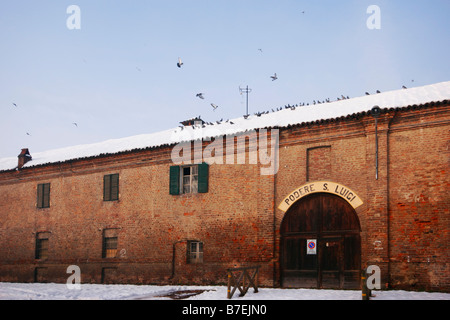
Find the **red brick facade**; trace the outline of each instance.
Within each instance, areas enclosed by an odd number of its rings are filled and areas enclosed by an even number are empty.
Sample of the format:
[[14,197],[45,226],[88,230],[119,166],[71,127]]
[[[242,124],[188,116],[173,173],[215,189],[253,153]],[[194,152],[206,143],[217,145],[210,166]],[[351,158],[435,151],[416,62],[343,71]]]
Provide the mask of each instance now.
[[[68,265],[79,265],[83,282],[89,283],[186,284],[226,284],[226,269],[234,266],[261,265],[259,281],[262,286],[280,286],[280,227],[285,213],[277,207],[291,191],[308,182],[322,180],[332,181],[350,187],[364,202],[356,211],[361,228],[361,266],[376,265],[380,267],[383,287],[449,291],[450,286],[449,275],[449,136],[450,120],[449,105],[446,101],[408,108],[384,110],[377,123],[378,155],[376,160],[375,124],[373,116],[364,113],[344,118],[280,128],[279,147],[279,169],[276,175],[260,175],[260,164],[213,164],[209,166],[208,193],[173,195],[169,193],[169,169],[172,164],[170,146],[134,151],[0,172],[0,281],[17,282],[47,281],[52,282],[66,282]],[[119,173],[119,201],[103,201],[103,176]],[[117,238],[117,252],[113,258],[103,258],[104,232],[112,232]],[[203,262],[192,264],[187,257],[189,241],[203,242]],[[37,209],[37,187],[44,183],[50,183],[50,207]],[[48,240],[47,256],[40,260],[36,255],[37,237],[45,233]]]

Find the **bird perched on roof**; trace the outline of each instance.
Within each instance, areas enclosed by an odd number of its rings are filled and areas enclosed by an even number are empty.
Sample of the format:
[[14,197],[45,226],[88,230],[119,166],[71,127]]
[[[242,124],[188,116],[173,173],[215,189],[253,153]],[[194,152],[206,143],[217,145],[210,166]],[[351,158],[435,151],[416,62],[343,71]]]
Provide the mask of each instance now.
[[403,89],[407,89],[407,87],[403,85],[402,87]]
[[178,68],[182,68],[180,67],[184,64],[181,59],[181,58],[178,58],[178,60],[177,64]]
[[218,106],[212,103],[211,104],[212,108],[213,106],[213,111],[215,111],[218,107]]
[[196,94],[196,97],[201,98],[199,99],[204,99],[203,94],[204,93],[200,93]]
[[273,79],[271,80],[274,81],[278,79],[277,75],[275,72],[273,76],[269,76]]
[[365,92],[366,95],[371,95],[367,92]]

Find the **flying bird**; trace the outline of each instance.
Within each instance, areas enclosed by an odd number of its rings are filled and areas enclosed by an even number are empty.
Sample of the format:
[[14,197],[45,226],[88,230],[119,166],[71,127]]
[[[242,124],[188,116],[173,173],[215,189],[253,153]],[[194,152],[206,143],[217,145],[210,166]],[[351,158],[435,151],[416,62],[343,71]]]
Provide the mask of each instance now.
[[263,50],[261,49],[257,49],[261,52],[263,52]]
[[181,67],[183,64],[182,60],[180,59],[182,58],[178,58],[178,63],[177,64],[178,68],[182,68]]
[[203,94],[204,93],[200,93],[196,94],[196,97],[201,98],[199,99],[204,99]]
[[16,107],[17,107],[17,104],[15,103],[11,103]]
[[77,123],[71,123],[74,125],[77,127]]
[[275,72],[273,76],[271,76],[273,82],[274,81],[278,79],[278,78],[276,73]]
[[211,106],[212,106],[214,110],[213,110],[214,112],[216,108],[217,110],[218,106],[212,103],[211,102]]

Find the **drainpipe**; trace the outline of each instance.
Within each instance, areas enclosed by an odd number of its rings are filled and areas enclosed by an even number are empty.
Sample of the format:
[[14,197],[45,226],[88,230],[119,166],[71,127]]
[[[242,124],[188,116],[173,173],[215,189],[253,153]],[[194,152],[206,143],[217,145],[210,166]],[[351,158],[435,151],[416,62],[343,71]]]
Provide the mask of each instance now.
[[387,154],[387,248],[388,262],[387,266],[388,272],[388,283],[386,283],[386,287],[390,282],[391,276],[391,269],[390,267],[391,259],[390,232],[390,211],[391,213],[390,206],[390,178],[389,174],[390,154],[390,145],[389,140],[391,125],[397,113],[394,113],[394,115],[390,120],[388,123],[387,140],[387,146],[386,150]]
[[375,132],[376,156],[376,165],[375,163],[376,169],[376,180],[378,180],[378,136],[377,132],[378,120],[379,115],[380,117],[381,111],[381,110],[379,106],[374,106],[371,110],[371,114],[375,119]]

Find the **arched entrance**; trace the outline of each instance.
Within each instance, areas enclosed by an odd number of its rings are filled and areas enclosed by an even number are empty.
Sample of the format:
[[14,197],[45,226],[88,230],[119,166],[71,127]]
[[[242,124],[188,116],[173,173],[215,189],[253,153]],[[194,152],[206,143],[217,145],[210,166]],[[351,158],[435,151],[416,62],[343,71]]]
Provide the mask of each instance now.
[[[280,251],[281,281],[282,287],[360,289],[361,250],[360,227],[359,220],[354,208],[346,201],[342,197],[328,193],[313,193],[302,198],[291,205],[287,211],[281,224],[281,242]],[[307,247],[308,241],[311,242],[311,248]]]

